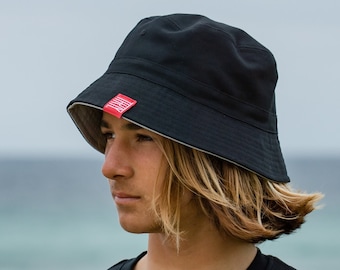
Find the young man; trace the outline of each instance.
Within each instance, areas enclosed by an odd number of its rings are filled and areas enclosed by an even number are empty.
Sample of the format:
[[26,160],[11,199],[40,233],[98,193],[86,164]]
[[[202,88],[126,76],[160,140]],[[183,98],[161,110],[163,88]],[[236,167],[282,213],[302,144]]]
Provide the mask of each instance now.
[[287,184],[289,182],[278,139],[274,92],[277,80],[276,64],[273,56],[267,49],[242,30],[214,21],[199,15],[176,14],[146,18],[139,22],[126,38],[105,74],[92,84],[68,105],[68,112],[86,140],[96,149],[106,155],[102,171],[109,181],[112,194],[117,207],[121,226],[131,233],[149,233],[148,250],[133,259],[122,261],[109,269],[196,269],[250,270],[261,269],[294,269],[274,257],[262,254],[255,244],[287,234],[300,227],[306,215],[314,210],[316,202],[321,198],[321,194],[304,194],[293,191]]

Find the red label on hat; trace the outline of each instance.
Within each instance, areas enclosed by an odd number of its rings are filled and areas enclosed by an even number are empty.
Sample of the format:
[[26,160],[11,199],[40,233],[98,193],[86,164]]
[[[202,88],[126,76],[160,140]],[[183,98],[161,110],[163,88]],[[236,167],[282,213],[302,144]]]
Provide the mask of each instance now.
[[133,99],[122,94],[119,94],[113,98],[104,105],[103,110],[103,111],[113,115],[117,117],[117,118],[121,118],[123,113],[127,111],[134,106],[137,102],[137,101]]

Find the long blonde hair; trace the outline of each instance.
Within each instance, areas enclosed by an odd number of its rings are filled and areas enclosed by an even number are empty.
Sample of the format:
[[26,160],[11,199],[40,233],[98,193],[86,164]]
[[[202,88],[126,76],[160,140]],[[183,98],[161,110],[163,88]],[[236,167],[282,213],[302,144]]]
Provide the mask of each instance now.
[[160,194],[154,198],[153,208],[161,221],[165,233],[171,238],[176,239],[178,244],[182,233],[180,229],[181,205],[181,198],[184,190],[188,190],[193,193],[198,205],[220,232],[252,243],[258,243],[268,239],[274,239],[283,234],[288,234],[300,227],[305,220],[305,216],[316,208],[315,204],[322,198],[322,194],[318,193],[310,194],[293,191],[288,184],[273,182],[245,169],[218,158],[167,139],[160,141],[160,145],[168,164],[167,174]]

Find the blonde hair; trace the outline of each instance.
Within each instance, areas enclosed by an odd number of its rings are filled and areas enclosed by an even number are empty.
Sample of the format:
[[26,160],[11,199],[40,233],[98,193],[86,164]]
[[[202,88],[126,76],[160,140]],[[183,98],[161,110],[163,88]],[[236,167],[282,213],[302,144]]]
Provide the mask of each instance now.
[[288,234],[300,227],[305,220],[305,216],[316,208],[314,204],[322,198],[321,193],[308,194],[293,191],[287,184],[273,182],[245,169],[218,158],[167,139],[160,141],[160,145],[168,164],[167,174],[160,194],[154,198],[154,209],[162,224],[164,232],[179,243],[182,233],[180,229],[181,205],[181,200],[184,189],[193,193],[198,205],[220,232],[252,243],[258,243],[268,239],[274,239],[283,234]]

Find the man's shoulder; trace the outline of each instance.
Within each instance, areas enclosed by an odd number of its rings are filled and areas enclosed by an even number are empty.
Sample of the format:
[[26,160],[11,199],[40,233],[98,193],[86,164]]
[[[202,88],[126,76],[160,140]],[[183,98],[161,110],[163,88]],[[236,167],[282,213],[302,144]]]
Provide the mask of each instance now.
[[296,269],[290,266],[276,257],[269,255],[262,254],[260,250],[258,249],[257,253],[253,261],[247,270],[296,270]]
[[[256,255],[253,261],[247,270],[296,270],[296,269],[288,265],[276,257],[269,255],[262,254],[260,250],[258,250]],[[133,270],[135,266],[142,257],[144,257],[147,252],[143,252],[135,258],[127,259],[121,261],[109,268],[108,270]]]
[[283,270],[296,270],[296,268],[291,267],[293,266],[287,265],[287,264],[276,257],[269,255],[267,255],[268,258],[269,258],[269,262],[268,269]]
[[146,252],[144,252],[142,253],[136,257],[135,258],[127,259],[121,261],[109,268],[108,270],[133,270],[134,267],[141,258],[145,256]]

